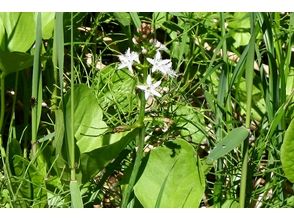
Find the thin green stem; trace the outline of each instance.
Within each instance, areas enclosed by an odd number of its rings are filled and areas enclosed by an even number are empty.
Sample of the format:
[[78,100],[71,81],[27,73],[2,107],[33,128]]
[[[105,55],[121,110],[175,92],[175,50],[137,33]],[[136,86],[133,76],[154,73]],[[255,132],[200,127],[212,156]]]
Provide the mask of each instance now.
[[[145,136],[145,128],[144,124],[145,110],[146,101],[144,92],[140,91],[140,108],[138,122],[140,126],[139,128],[138,139],[137,143],[138,149],[136,153],[136,157],[134,165],[130,179],[128,186],[123,195],[122,204],[122,208],[126,208],[128,204],[130,196],[133,190],[134,185],[136,181],[137,176],[141,163],[143,157]],[[145,75],[147,75],[147,69],[143,77],[146,78]]]
[[[73,64],[74,66],[73,57],[73,13],[71,13],[71,110],[70,108],[71,114],[71,128],[74,128],[74,71]],[[70,157],[71,163],[70,161],[71,171],[71,180],[76,180],[75,173],[76,173],[75,168],[75,147],[74,133],[74,129],[71,129],[70,140],[71,146],[69,150]]]
[[5,108],[5,74],[2,72],[0,76],[1,84],[1,105],[0,122],[0,135],[2,134],[3,124],[4,120]]

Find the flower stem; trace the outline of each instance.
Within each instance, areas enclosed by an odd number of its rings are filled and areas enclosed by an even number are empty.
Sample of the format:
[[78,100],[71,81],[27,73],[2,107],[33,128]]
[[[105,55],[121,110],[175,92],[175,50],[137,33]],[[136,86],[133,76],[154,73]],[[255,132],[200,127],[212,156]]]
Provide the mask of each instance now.
[[144,149],[145,129],[144,123],[145,111],[145,103],[146,105],[145,95],[143,91],[141,91],[140,94],[140,109],[138,121],[140,125],[138,136],[138,140],[137,142],[138,148],[134,165],[131,175],[129,183],[123,195],[122,204],[122,208],[126,208],[128,204],[131,193],[133,190],[134,185],[136,181],[137,176],[141,163],[141,162],[143,155]]

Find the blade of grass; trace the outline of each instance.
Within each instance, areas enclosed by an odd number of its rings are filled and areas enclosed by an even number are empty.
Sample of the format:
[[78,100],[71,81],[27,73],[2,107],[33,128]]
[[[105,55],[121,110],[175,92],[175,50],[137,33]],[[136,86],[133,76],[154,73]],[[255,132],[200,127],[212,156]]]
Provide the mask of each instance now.
[[[246,67],[245,65],[246,71],[245,75],[246,81],[247,100],[246,104],[246,124],[245,124],[247,129],[250,129],[251,117],[252,94],[253,86],[254,63],[255,39],[256,37],[255,28],[255,14],[251,13],[250,17],[251,25],[251,37],[249,42],[249,46],[246,63]],[[249,143],[249,139],[247,137],[247,141],[244,142],[243,149],[242,171],[241,176],[240,200],[240,207],[242,208],[246,207],[246,199],[247,177],[248,162],[249,154],[248,150],[249,151],[248,147]]]
[[[223,63],[220,78],[219,89],[218,87],[217,101],[219,104],[227,107],[226,100],[225,98],[228,93],[228,75],[227,73],[228,69],[228,65],[227,48],[225,32],[225,22],[224,13],[220,13],[221,27],[222,49],[223,59]],[[214,199],[214,203],[215,207],[221,207],[222,199],[222,187],[224,180],[224,175],[222,175],[223,165],[223,159],[221,158],[217,160],[217,178],[213,197]],[[224,118],[228,118],[226,116],[227,108],[225,112],[218,106],[217,105],[216,112],[216,119],[217,123],[215,124],[217,125],[216,132],[217,140],[222,140],[223,136],[223,132],[224,126],[223,121],[225,121]]]
[[137,12],[131,12],[129,13],[137,29],[140,28],[141,24],[141,21],[139,17]]
[[32,99],[35,100],[35,104],[32,107],[32,156],[34,156],[36,152],[37,148],[37,134],[41,116],[42,100],[42,77],[40,65],[41,48],[42,44],[41,13],[38,13],[37,19],[36,36],[35,50],[34,57],[33,71],[32,86]]

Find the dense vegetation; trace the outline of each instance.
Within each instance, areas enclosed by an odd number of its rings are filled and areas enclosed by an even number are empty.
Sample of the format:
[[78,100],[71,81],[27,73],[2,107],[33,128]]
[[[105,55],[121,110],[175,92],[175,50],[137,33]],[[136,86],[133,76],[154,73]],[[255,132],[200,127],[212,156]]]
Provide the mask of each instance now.
[[0,75],[1,79],[0,140],[1,156],[0,171],[0,207],[294,207],[294,139],[293,98],[294,74],[292,56],[294,13],[0,13]]

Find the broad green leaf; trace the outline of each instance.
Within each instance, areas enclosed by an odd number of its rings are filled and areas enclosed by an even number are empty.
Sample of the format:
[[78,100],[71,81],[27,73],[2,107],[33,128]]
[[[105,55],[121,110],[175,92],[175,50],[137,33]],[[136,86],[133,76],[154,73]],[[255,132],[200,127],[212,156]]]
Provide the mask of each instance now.
[[96,174],[103,168],[113,159],[118,156],[121,151],[129,145],[130,141],[134,140],[136,136],[138,131],[137,129],[133,129],[133,130],[125,132],[110,134],[106,134],[101,136],[97,139],[96,149],[91,151],[87,151],[86,152],[87,148],[80,148],[81,152],[81,168],[83,175],[83,181],[87,181]]
[[[42,38],[45,39],[50,39],[53,35],[54,26],[55,18],[55,12],[43,12],[41,13],[42,21]],[[37,13],[35,13],[35,20],[37,16]]]
[[232,150],[237,147],[241,145],[247,137],[248,135],[249,134],[247,129],[243,127],[238,127],[240,128],[235,128],[228,133],[219,143],[217,143],[213,150],[209,153],[208,158],[207,156],[208,161],[216,160],[224,156]]
[[172,208],[191,207],[199,207],[205,188],[205,179],[202,170],[200,160],[195,154],[193,147],[189,143],[182,139],[176,139],[176,140],[165,143],[164,146],[152,150],[148,159],[147,164],[140,178],[134,188],[135,195],[144,207],[168,207]]
[[1,71],[7,74],[14,72],[20,71],[27,68],[31,67],[33,64],[33,56],[30,55],[25,53],[19,52],[6,52],[0,51],[0,67]]
[[250,27],[250,14],[246,12],[247,13],[241,12],[235,12],[233,16],[229,19],[228,26],[229,28],[236,29],[249,29]]
[[[75,130],[74,131],[77,146],[80,154],[82,177],[83,181],[88,181],[92,177],[109,162],[117,156],[129,143],[132,140],[136,137],[137,130],[135,129],[129,131],[117,133],[109,133],[110,130],[103,120],[103,113],[101,108],[99,107],[98,102],[93,93],[93,90],[84,85],[80,84],[80,85],[75,86],[74,95],[75,98],[74,103],[74,127],[71,128],[70,119],[70,109],[71,105],[70,98],[70,91],[65,97],[64,102],[66,105],[66,116],[65,121],[67,128],[66,132],[67,140],[69,140],[71,129]],[[69,142],[65,144],[69,147]]]
[[249,32],[233,32],[231,36],[234,38],[235,42],[233,43],[234,47],[239,48],[237,47],[244,46],[248,45],[248,44],[251,36]]
[[31,48],[35,40],[35,28],[34,13],[30,12],[3,12],[1,13],[0,14],[0,18],[2,21],[6,31],[7,39],[7,49],[10,51],[26,52],[30,48]]
[[250,25],[250,15],[249,13],[237,12],[230,18],[228,20],[228,27],[232,37],[235,40],[234,45],[235,47],[244,46],[248,44],[250,39],[250,35],[249,31]]
[[284,139],[283,143],[281,147],[281,159],[282,167],[285,173],[286,178],[293,183],[294,183],[294,120],[293,118],[290,124],[285,133]]
[[73,129],[78,146],[81,153],[87,152],[92,150],[96,148],[99,144],[95,143],[101,134],[102,135],[107,129],[107,125],[102,119],[104,114],[98,104],[98,102],[94,95],[93,90],[89,88],[85,85],[80,84],[80,85],[75,86],[74,93],[74,127],[75,128],[71,128],[70,118],[71,120],[70,114],[71,105],[70,98],[70,92],[65,96],[66,110],[66,121],[65,121],[67,129],[66,133],[67,135],[67,139],[70,140],[70,133],[71,129]]

